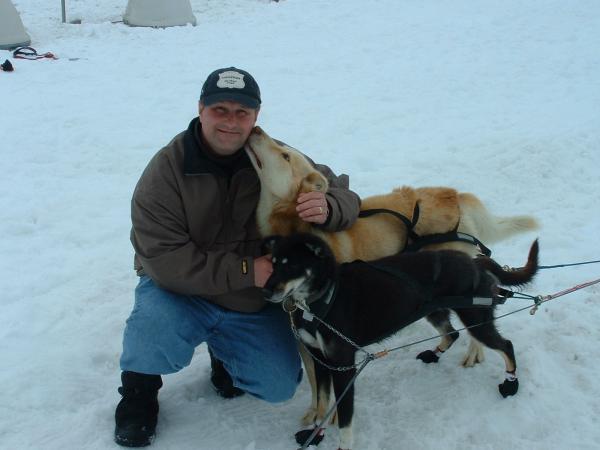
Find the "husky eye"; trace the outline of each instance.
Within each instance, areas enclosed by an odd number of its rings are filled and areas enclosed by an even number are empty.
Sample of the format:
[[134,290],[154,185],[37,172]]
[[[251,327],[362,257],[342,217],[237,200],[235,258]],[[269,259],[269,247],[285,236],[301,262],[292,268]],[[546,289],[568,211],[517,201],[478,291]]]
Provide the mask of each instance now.
[[290,160],[290,155],[287,153],[282,153],[282,155],[283,159],[289,162]]

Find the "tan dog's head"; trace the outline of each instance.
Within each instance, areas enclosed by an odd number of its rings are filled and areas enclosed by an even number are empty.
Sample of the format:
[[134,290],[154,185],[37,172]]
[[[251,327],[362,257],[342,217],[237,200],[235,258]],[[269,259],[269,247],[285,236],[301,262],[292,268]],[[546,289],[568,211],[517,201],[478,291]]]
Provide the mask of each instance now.
[[261,189],[266,190],[277,198],[291,201],[295,199],[299,193],[314,191],[327,192],[328,184],[326,178],[311,165],[304,155],[295,149],[286,145],[275,142],[270,136],[259,127],[255,127],[249,137],[245,146],[246,151],[261,181]]

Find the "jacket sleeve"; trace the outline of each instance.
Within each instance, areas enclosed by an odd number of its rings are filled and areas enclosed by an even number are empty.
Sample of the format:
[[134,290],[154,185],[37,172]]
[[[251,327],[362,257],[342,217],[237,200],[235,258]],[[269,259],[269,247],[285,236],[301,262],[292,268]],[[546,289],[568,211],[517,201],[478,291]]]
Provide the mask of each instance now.
[[159,153],[146,168],[135,189],[131,205],[132,228],[131,233],[131,240],[143,272],[148,275],[161,287],[185,295],[214,296],[254,286],[253,257],[244,257],[234,253],[225,251],[207,251],[197,246],[190,238],[185,213],[173,168],[166,157]]
[[324,165],[316,164],[309,159],[316,169],[325,176],[329,184],[329,188],[326,194],[326,198],[329,206],[329,215],[327,221],[319,227],[327,231],[338,231],[346,229],[353,225],[357,219],[360,210],[361,202],[360,197],[354,192],[349,189],[349,176],[343,173],[339,176],[335,175],[331,169]]

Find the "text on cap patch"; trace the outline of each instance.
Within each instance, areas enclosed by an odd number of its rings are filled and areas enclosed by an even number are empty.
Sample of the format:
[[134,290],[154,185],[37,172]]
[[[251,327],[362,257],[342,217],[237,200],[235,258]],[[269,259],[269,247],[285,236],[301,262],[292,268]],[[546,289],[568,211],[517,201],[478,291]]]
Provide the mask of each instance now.
[[244,75],[238,72],[234,71],[227,71],[225,72],[219,73],[219,79],[217,82],[217,87],[222,88],[232,88],[243,89],[245,86],[244,79]]

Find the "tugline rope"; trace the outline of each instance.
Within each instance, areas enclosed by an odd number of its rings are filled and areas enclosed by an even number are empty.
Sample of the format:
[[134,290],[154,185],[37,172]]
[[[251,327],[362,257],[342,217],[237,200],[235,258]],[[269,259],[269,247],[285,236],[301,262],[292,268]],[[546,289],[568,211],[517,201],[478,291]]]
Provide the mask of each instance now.
[[575,263],[564,264],[541,266],[537,267],[540,269],[545,269],[560,268],[564,267],[575,266],[591,264],[600,263],[600,260],[594,260],[590,261],[587,261]]
[[[600,260],[589,260],[591,261],[586,261],[574,263],[569,263],[553,265],[542,265],[538,266],[538,269],[542,270],[546,269],[550,269],[567,267],[584,265],[600,263]],[[522,269],[522,267],[518,268],[517,268],[506,266],[503,267],[507,270],[517,270]]]
[[600,283],[600,279],[595,279],[558,292],[557,293],[544,296],[537,296],[534,301],[536,302],[532,309],[531,307],[530,314],[533,315],[536,313],[538,308],[541,304],[554,299],[576,291],[596,284]]
[[[319,424],[315,426],[313,431],[299,450],[306,450],[317,434],[323,429],[323,425],[327,422],[339,404],[364,368],[372,361],[386,356],[392,352],[425,342],[449,335],[450,333],[437,335],[407,344],[389,349],[385,349],[376,353],[372,353],[359,346],[330,325],[325,322],[315,315],[314,318],[337,335],[351,344],[358,350],[366,353],[366,357],[359,363],[351,366],[336,367],[330,366],[315,356],[301,340],[296,328],[291,320],[292,328],[295,336],[303,345],[312,358],[330,370],[345,371],[358,368],[352,379],[348,383],[340,396],[327,412]],[[576,291],[596,284],[600,283],[600,278],[589,281],[555,293],[544,296],[534,296],[522,293],[515,293],[512,298],[533,300],[535,304],[526,306],[498,316],[491,320],[468,326],[455,330],[455,332],[463,331],[495,321],[525,310],[530,309],[530,314],[534,315],[538,308],[541,304]]]

